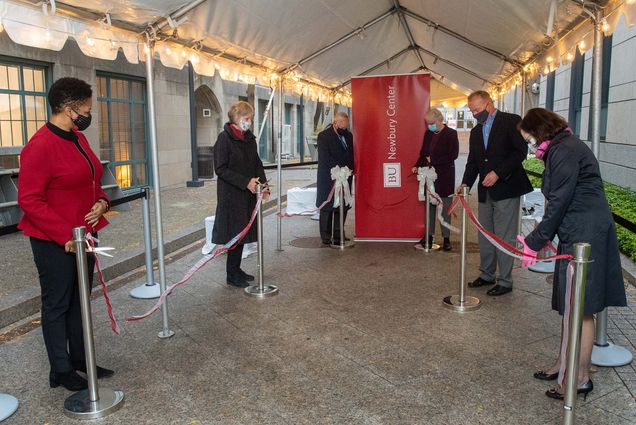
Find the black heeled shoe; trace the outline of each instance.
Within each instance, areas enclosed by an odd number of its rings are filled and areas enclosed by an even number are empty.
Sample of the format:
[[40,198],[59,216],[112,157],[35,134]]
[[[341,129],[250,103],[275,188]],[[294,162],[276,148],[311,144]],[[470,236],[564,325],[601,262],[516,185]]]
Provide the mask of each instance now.
[[[584,402],[587,396],[593,389],[593,383],[590,378],[586,383],[582,385],[577,388],[577,394],[584,394]],[[551,389],[547,390],[545,394],[550,398],[560,400],[564,400],[564,394],[560,393],[555,387]]]
[[53,388],[59,387],[60,385],[71,391],[79,391],[88,388],[88,384],[87,380],[82,377],[73,370],[68,372],[50,372],[49,379],[50,387]]
[[238,272],[243,278],[243,279],[249,282],[255,280],[255,277],[252,275],[248,274],[241,269],[240,268]]
[[558,372],[556,373],[548,374],[542,370],[537,372],[533,373],[534,378],[539,380],[546,381],[550,381],[554,380],[558,378]]
[[[113,376],[115,372],[112,370],[98,366],[96,366],[97,378],[99,379],[103,378],[107,378]],[[86,373],[86,364],[84,363],[74,363],[73,366],[75,370],[81,372]]]

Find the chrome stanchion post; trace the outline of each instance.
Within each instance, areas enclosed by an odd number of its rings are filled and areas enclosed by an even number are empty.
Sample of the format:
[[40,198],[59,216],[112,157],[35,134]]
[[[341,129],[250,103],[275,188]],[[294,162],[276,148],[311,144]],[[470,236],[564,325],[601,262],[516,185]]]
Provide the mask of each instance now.
[[144,250],[146,273],[146,284],[131,290],[130,294],[133,298],[146,299],[158,298],[160,295],[160,286],[154,279],[152,249],[151,222],[149,205],[150,203],[150,191],[148,187],[143,188],[144,194],[142,201],[143,232],[144,234]]
[[[443,301],[444,306],[453,310],[462,312],[476,310],[481,307],[481,303],[479,299],[475,297],[465,295],[466,287],[465,273],[466,265],[466,250],[467,228],[467,215],[465,209],[462,209],[461,224],[460,253],[460,268],[459,291],[459,295],[451,295],[444,298]],[[469,188],[464,186],[463,189],[462,194],[456,196],[463,196],[465,200],[468,198]]]
[[633,356],[631,352],[627,349],[609,342],[607,338],[608,314],[607,307],[604,310],[596,314],[596,340],[593,347],[591,363],[598,366],[609,367],[616,367],[626,365],[632,362]]
[[[431,237],[429,224],[430,222],[430,193],[428,189],[428,181],[425,181],[425,234],[425,243],[423,247],[423,252],[428,253],[432,251],[436,251],[440,249],[440,247],[438,244],[434,244],[430,242]],[[439,204],[438,208],[442,206]]]
[[64,403],[65,413],[69,417],[81,419],[92,419],[104,417],[120,408],[124,398],[123,391],[104,388],[100,391],[98,387],[93,333],[90,299],[90,284],[88,276],[86,249],[86,228],[82,226],[73,229],[73,235],[76,248],[76,259],[83,332],[88,389],[79,391],[66,399]]
[[591,247],[590,243],[576,243],[574,246],[574,257],[573,261],[576,265],[575,276],[572,288],[572,297],[573,303],[571,307],[569,321],[568,355],[566,361],[567,366],[566,373],[566,386],[564,396],[564,425],[573,425],[575,421],[574,411],[578,387],[578,375],[580,351],[580,343],[584,304],[586,279]]
[[[245,294],[251,296],[262,298],[278,294],[278,288],[273,285],[264,285],[264,260],[263,235],[262,201],[258,209],[256,218],[257,228],[257,251],[258,281],[257,285],[249,286],[245,288]],[[260,198],[265,186],[264,184],[256,184],[256,192],[257,198]]]

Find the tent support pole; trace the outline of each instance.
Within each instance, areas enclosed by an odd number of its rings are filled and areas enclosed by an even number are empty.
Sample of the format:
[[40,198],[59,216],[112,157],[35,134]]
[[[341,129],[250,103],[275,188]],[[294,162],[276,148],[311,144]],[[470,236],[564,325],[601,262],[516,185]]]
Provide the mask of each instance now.
[[[156,123],[156,116],[154,90],[154,48],[152,40],[148,40],[145,46],[146,57],[145,60],[147,97],[150,140],[152,173],[155,207],[156,230],[157,242],[157,254],[159,270],[159,274],[160,292],[163,293],[166,289],[166,282],[164,256],[165,258],[164,247],[162,217],[160,183],[158,149]],[[174,332],[170,330],[169,326],[168,309],[168,299],[162,306],[162,330],[158,333],[159,338],[168,338],[174,335]]]

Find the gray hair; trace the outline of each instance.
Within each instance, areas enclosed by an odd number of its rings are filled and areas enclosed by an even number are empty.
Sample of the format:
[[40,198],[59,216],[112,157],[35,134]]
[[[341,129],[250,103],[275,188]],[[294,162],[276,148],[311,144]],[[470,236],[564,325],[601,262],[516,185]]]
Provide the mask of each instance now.
[[428,121],[432,121],[436,122],[438,121],[443,122],[444,118],[443,114],[439,110],[435,108],[431,108],[425,113],[424,118]]

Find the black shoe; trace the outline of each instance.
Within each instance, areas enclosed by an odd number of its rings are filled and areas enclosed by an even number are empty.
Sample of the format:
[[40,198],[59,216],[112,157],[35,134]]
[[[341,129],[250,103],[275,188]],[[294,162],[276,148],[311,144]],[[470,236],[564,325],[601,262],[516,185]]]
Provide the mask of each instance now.
[[475,288],[488,285],[492,285],[496,282],[492,281],[488,281],[479,277],[473,281],[468,283],[468,287],[473,288]]
[[226,283],[229,285],[241,288],[249,287],[249,283],[239,274],[235,274],[231,275],[229,273],[226,278]]
[[245,280],[249,282],[250,281],[254,281],[255,279],[256,278],[252,275],[248,274],[241,269],[239,269],[239,273],[242,277]]
[[[98,366],[96,366],[97,376],[97,378],[107,378],[113,376],[115,372],[112,370]],[[86,367],[85,363],[74,363],[73,366],[76,371],[86,373]]]
[[[582,385],[577,388],[577,394],[584,394],[584,400],[586,400],[587,394],[593,390],[593,383],[591,379],[589,379],[588,382]],[[546,391],[546,396],[553,399],[562,400],[564,399],[564,394],[560,393],[555,387]]]
[[534,378],[545,381],[550,381],[554,380],[558,378],[558,373],[548,374],[546,372],[542,371],[538,371],[533,374]]
[[443,251],[450,251],[452,248],[449,238],[444,238],[443,243],[443,248],[442,246]]
[[49,379],[50,387],[55,388],[61,385],[62,386],[71,391],[78,391],[83,390],[88,388],[88,384],[87,380],[79,375],[73,370],[66,372],[50,372]]
[[512,287],[505,287],[497,284],[492,288],[486,292],[487,295],[494,296],[499,296],[503,295],[512,291]]
[[332,241],[327,239],[322,239],[322,244],[325,245],[331,245],[332,243]]

